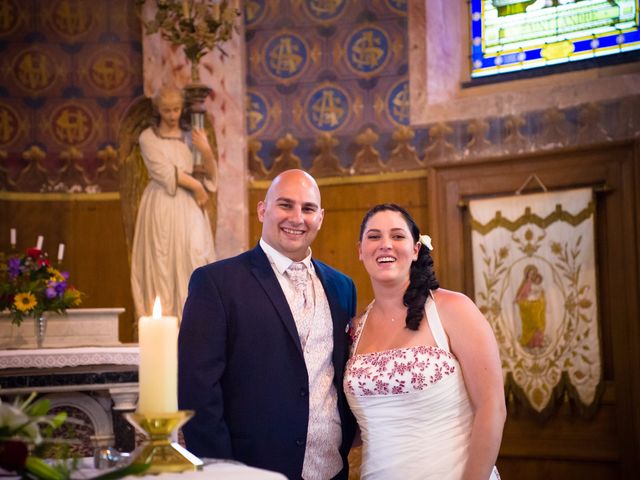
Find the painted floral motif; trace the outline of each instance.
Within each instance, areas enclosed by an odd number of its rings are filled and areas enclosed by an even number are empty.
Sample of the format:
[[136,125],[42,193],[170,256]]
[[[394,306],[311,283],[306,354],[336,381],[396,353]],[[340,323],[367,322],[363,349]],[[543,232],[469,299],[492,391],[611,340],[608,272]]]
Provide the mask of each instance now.
[[457,361],[452,354],[438,347],[430,346],[415,346],[351,356],[346,366],[347,372],[345,376],[345,389],[350,393],[357,396],[384,395],[393,395],[409,393],[422,390],[436,383],[443,378],[454,373]]

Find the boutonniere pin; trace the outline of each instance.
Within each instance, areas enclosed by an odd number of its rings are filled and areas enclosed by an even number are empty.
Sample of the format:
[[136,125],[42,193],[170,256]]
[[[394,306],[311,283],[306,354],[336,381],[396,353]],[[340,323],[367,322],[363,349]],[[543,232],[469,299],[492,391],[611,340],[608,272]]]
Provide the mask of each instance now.
[[352,344],[354,341],[355,333],[353,325],[353,319],[351,319],[346,325],[345,329],[345,333],[348,335],[349,339],[349,344]]

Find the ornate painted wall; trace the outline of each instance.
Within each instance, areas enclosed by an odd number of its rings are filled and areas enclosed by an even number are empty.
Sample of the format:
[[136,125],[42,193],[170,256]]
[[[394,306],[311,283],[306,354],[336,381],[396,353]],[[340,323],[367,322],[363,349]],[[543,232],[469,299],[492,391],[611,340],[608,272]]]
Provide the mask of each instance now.
[[375,145],[382,150],[387,149],[394,128],[409,124],[409,108],[407,33],[407,1],[386,1],[252,0],[245,2],[245,14],[247,57],[247,130],[251,138],[253,154],[261,158],[265,169],[272,167],[277,155],[278,140],[288,135],[298,143],[297,152],[304,168],[311,169],[319,149],[317,138],[330,136],[332,148],[342,163],[334,165],[333,174],[343,173],[341,168],[349,167],[345,160],[351,158],[356,147],[356,136],[368,127],[373,127],[378,135]]
[[118,190],[117,152],[117,129],[122,115],[132,100],[142,94],[141,45],[140,22],[134,10],[134,2],[126,0],[3,0],[0,4],[0,48],[2,52],[0,88],[0,189],[25,192],[110,192]]

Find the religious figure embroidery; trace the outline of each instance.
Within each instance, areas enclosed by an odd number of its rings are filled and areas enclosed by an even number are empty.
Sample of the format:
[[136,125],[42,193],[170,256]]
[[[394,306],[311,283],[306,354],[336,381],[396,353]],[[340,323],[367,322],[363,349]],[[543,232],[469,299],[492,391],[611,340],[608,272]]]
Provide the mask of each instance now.
[[543,278],[538,269],[535,265],[532,264],[525,267],[524,272],[524,277],[520,286],[517,291],[515,301],[518,307],[521,323],[521,334],[519,338],[519,343],[524,347],[533,349],[544,347],[544,334],[546,323],[546,305],[545,294],[543,286]]

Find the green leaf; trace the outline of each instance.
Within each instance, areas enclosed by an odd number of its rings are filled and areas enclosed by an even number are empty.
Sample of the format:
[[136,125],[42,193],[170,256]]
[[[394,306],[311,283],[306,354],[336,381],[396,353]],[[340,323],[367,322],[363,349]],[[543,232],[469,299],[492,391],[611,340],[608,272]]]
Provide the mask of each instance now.
[[125,477],[129,475],[137,475],[147,470],[151,465],[150,463],[139,464],[131,464],[123,468],[115,470],[93,478],[92,480],[116,480]]
[[29,407],[28,412],[29,416],[42,416],[47,414],[50,408],[50,401],[47,399],[42,399],[37,401]]
[[40,480],[68,480],[63,474],[53,467],[48,464],[43,460],[34,456],[30,456],[26,458],[25,466],[25,470]]

